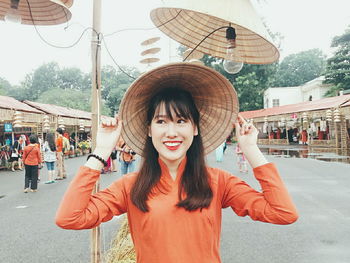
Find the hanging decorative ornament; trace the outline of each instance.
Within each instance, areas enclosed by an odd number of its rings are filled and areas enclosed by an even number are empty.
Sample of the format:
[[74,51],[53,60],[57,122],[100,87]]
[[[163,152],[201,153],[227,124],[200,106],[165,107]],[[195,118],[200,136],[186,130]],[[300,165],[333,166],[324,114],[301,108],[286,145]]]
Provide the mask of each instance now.
[[305,111],[302,115],[303,123],[307,123],[308,121],[308,116],[306,112]]
[[65,129],[64,120],[61,118],[59,118],[58,121],[58,127],[64,130]]
[[332,110],[330,109],[326,111],[326,121],[327,121],[331,122],[332,120]]
[[281,119],[281,123],[280,121],[281,125],[281,127],[284,127],[286,122],[286,120],[283,116]]
[[49,117],[48,115],[44,115],[43,118],[43,128],[45,131],[49,131],[50,129],[50,122]]
[[[231,72],[238,72],[244,63],[251,64],[270,64],[279,60],[279,52],[266,29],[249,0],[220,0],[220,3],[213,1],[177,0],[163,0],[164,7],[158,8],[151,11],[151,18],[153,22],[160,30],[171,38],[185,46],[208,55],[225,59],[225,68]],[[232,62],[236,62],[235,66]]]
[[333,112],[334,123],[335,122],[340,122],[341,121],[340,117],[340,113],[339,109],[335,109]]
[[14,116],[13,127],[16,128],[22,127],[23,120],[23,116],[22,112],[18,111],[15,111]]
[[79,127],[79,131],[85,131],[84,121],[82,120],[80,120]]
[[72,15],[68,8],[72,6],[74,0],[0,0],[0,20],[4,20],[7,22],[20,23],[30,25],[56,25],[64,23],[70,20]]

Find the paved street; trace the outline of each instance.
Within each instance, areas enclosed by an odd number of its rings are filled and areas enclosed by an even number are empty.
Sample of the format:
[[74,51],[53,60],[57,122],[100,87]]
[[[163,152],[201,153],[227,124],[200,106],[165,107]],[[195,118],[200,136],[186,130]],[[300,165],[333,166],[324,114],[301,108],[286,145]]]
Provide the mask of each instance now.
[[[324,162],[311,159],[286,158],[267,156],[269,160],[276,163],[285,182],[296,204],[300,214],[299,220],[294,224],[287,226],[272,225],[253,221],[248,218],[237,217],[230,208],[223,211],[222,237],[221,247],[223,263],[239,262],[280,263],[350,263],[350,164]],[[49,185],[39,183],[39,192],[26,194],[22,193],[24,177],[24,171],[12,172],[0,171],[0,196],[5,196],[0,199],[0,263],[14,263],[89,262],[90,230],[70,231],[59,229],[54,223],[54,216],[60,200],[72,177],[77,168],[84,163],[85,157],[65,160],[69,173],[68,179]],[[247,174],[239,174],[236,164],[236,158],[233,153],[233,146],[229,146],[222,163],[216,163],[213,154],[208,157],[208,161],[211,166],[220,167],[239,176],[255,188],[259,190],[259,186],[253,177],[251,171]],[[118,219],[116,218],[102,225],[102,249],[106,250],[118,226]],[[118,178],[117,174],[104,174],[101,178],[102,189]],[[40,170],[42,181],[46,180],[46,167]]]

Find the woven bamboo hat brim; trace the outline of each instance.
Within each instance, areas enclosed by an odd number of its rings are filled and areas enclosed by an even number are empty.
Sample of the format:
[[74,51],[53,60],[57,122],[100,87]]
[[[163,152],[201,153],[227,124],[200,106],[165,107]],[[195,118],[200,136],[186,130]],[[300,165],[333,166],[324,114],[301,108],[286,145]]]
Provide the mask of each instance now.
[[[275,62],[279,59],[279,52],[273,43],[268,33],[249,0],[205,0],[201,1],[195,0],[178,0],[174,1],[168,0],[163,0],[164,7],[155,9],[151,11],[151,18],[154,24],[165,34],[189,48],[193,48],[203,40],[208,35],[216,29],[221,27],[230,25],[236,29],[236,45],[244,63],[253,64],[269,64]],[[227,48],[226,29],[222,29],[214,33],[203,42],[196,50],[212,56],[223,58],[225,57]]]
[[[69,21],[71,18],[71,12],[67,9],[73,4],[73,0],[20,0],[18,7],[18,12],[22,20],[21,24],[34,25],[38,25],[42,26],[47,25],[55,25],[63,23]],[[0,20],[4,20],[4,18],[10,8],[11,0],[0,0]]]
[[170,87],[177,87],[186,90],[190,92],[200,113],[200,130],[204,145],[205,155],[216,149],[229,135],[231,131],[238,112],[238,101],[236,92],[230,82],[222,75],[216,71],[205,66],[196,65],[191,63],[175,63],[165,65],[152,70],[142,75],[129,87],[122,100],[119,112],[119,115],[123,122],[122,136],[128,146],[130,146],[137,154],[141,155],[148,135],[148,128],[146,122],[146,117],[148,105],[151,98],[162,89]]

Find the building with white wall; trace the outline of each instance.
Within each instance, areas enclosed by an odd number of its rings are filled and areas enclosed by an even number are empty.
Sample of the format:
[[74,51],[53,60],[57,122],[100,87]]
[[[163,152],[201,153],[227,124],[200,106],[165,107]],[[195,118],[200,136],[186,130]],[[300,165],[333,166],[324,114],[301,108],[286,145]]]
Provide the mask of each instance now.
[[264,93],[264,108],[270,108],[274,107],[279,106],[298,103],[313,100],[318,100],[324,97],[325,93],[329,90],[329,85],[322,84],[324,77],[322,76],[303,84],[305,85],[294,87],[276,87],[268,88]]

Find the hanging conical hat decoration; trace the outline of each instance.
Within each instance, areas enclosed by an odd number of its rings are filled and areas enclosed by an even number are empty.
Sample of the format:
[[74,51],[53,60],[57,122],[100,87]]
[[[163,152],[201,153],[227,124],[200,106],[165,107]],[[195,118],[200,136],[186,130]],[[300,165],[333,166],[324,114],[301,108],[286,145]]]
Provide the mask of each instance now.
[[160,37],[154,37],[150,38],[141,42],[141,46],[147,46],[152,44],[160,40]]
[[161,49],[161,48],[156,47],[154,48],[147,49],[142,52],[141,51],[141,56],[149,55],[150,54],[154,54],[158,53]]
[[21,17],[21,23],[29,25],[55,25],[63,23],[69,21],[71,17],[71,12],[67,9],[72,6],[74,0],[9,0],[0,0],[0,20],[5,20],[4,18],[11,8],[11,3],[18,2],[17,12]]
[[147,58],[140,60],[140,63],[143,64],[149,64],[157,62],[161,59],[158,58]]
[[[235,28],[237,36],[236,39],[236,45],[243,58],[243,63],[254,64],[269,64],[279,60],[279,52],[273,43],[267,31],[249,0],[205,0],[201,1],[191,0],[163,0],[164,7],[155,9],[151,11],[151,18],[154,24],[164,33],[173,39],[190,48],[195,48],[197,44],[213,31],[224,26],[231,26]],[[216,57],[225,58],[227,46],[226,33],[226,29],[221,29],[208,37],[196,50]]]

